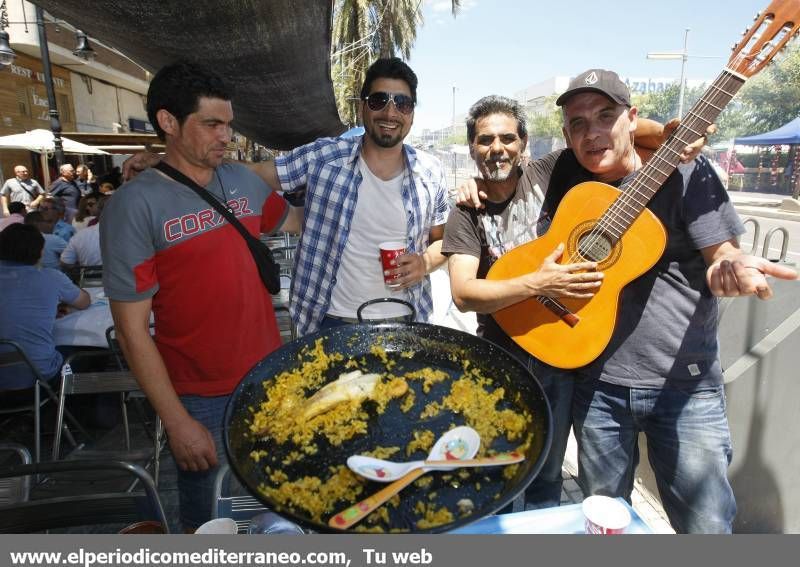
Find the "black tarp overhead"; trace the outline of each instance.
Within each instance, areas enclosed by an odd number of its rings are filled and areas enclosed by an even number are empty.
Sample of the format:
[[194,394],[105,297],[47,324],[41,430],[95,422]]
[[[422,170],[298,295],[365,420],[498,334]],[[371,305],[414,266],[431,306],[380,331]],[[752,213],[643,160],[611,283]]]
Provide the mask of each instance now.
[[200,62],[215,70],[235,86],[234,107],[236,130],[265,146],[278,149],[289,149],[323,136],[337,135],[345,130],[338,117],[330,76],[331,0],[36,0],[38,4],[55,17],[69,22],[106,45],[117,49],[152,72],[178,58]]

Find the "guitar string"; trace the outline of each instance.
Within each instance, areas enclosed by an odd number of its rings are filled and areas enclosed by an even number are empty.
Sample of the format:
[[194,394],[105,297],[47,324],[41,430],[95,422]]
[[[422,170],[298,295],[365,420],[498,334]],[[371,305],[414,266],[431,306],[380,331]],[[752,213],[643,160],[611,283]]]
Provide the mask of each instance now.
[[[707,128],[735,95],[745,82],[728,71],[729,66],[737,66],[743,62],[746,57],[740,52],[713,82],[701,98],[688,113],[689,120],[683,120],[686,129],[698,135],[697,131],[691,127],[697,124],[691,119],[696,119],[701,127]],[[661,183],[647,174],[647,168],[640,169],[640,174],[629,185],[630,191],[625,191],[612,205],[598,224],[600,229],[595,235],[594,240],[590,241],[590,245],[594,245],[605,232],[610,232],[603,222],[603,218],[613,221],[613,217],[628,209],[631,199],[641,206],[639,213],[650,199],[657,189],[652,191],[650,196],[640,191],[639,187],[646,184],[641,177],[647,177],[656,183],[659,188],[665,182],[669,175],[658,169],[656,162],[660,161],[666,163],[671,173],[677,166],[677,162],[673,163],[665,159],[662,154],[666,152],[657,151],[651,159],[649,164],[650,168],[663,177]],[[715,110],[708,113],[714,117],[708,119],[704,116],[694,114],[695,109],[700,110],[705,105],[706,112],[709,106]],[[679,157],[678,148],[673,149],[667,144],[663,148]],[[622,232],[618,234],[612,233],[616,239],[620,238],[627,228],[623,228]],[[686,145],[677,134],[682,131],[678,130],[674,139]],[[644,196],[644,204],[637,200],[637,196]],[[731,91],[727,91],[730,86],[736,87]],[[634,215],[633,221],[638,215]]]
[[[584,240],[580,249],[585,250],[592,247],[609,232],[616,238],[620,238],[627,228],[623,228],[622,233],[615,233],[610,225],[625,212],[630,216],[631,200],[640,205],[639,212],[643,209],[642,203],[637,197],[643,197],[645,206],[655,191],[650,191],[650,195],[639,190],[643,186],[647,187],[645,177],[657,183],[659,188],[668,176],[658,169],[656,163],[660,161],[666,163],[672,171],[677,165],[677,161],[670,162],[664,158],[663,153],[672,152],[676,158],[679,154],[667,144],[652,157],[647,170],[643,168],[640,173],[628,186],[623,194],[616,200],[589,234],[589,238]],[[707,118],[720,110],[737,92],[738,88],[733,89],[733,93],[729,92],[726,87],[732,86],[741,88],[742,81],[729,73],[723,72],[688,114],[684,125],[686,130],[692,131],[694,125],[705,129],[715,118]],[[680,129],[676,134],[674,141],[686,145],[679,135],[683,133]],[[663,180],[659,182],[648,174],[648,170],[656,176],[661,176]],[[581,259],[581,255],[576,254],[573,261]],[[706,114],[709,108],[715,109]],[[700,111],[699,116],[695,111]]]
[[[704,130],[717,118],[724,108],[737,93],[746,81],[730,72],[728,68],[738,66],[744,59],[744,55],[739,52],[729,63],[700,99],[690,110],[685,121],[686,129],[693,132],[692,125],[703,125]],[[640,190],[641,186],[647,187],[638,174],[624,189],[621,196],[617,198],[603,215],[600,222],[590,232],[592,239],[589,243],[589,250],[602,238],[606,231],[605,227],[598,228],[605,218],[610,218],[611,209],[625,209],[632,199],[640,205],[639,215],[653,195],[669,176],[656,167],[652,160],[658,160],[666,163],[671,174],[677,167],[680,160],[679,148],[670,147],[676,142],[688,145],[680,139],[681,130],[680,126],[671,137],[671,141],[657,150],[650,160],[652,169],[665,178],[649,196]],[[580,252],[583,242],[579,242],[575,252],[571,257],[569,263],[574,263],[583,259]],[[703,114],[702,105],[715,109],[708,114],[712,117],[708,120],[703,116],[695,114],[695,109]],[[545,296],[536,296],[537,301],[545,305],[551,302],[561,305],[550,298]],[[664,155],[669,152],[679,159],[675,162],[666,159]],[[645,198],[644,205],[634,198],[639,195]],[[614,237],[620,239],[627,229]],[[727,87],[733,87],[732,93],[728,91]],[[714,99],[718,105],[706,99]],[[630,222],[629,227],[635,220],[638,214]],[[714,98],[715,93],[718,98]]]
[[[625,223],[621,223],[624,229],[618,234],[610,230],[610,225],[622,212],[631,210],[631,201],[635,201],[640,207],[639,214],[652,197],[655,191],[650,191],[650,195],[640,190],[648,187],[642,175],[657,183],[659,188],[669,176],[657,168],[654,162],[662,162],[667,164],[671,174],[677,166],[679,159],[672,161],[666,159],[663,154],[670,152],[674,154],[673,159],[680,156],[680,144],[687,145],[680,137],[686,131],[697,133],[694,128],[706,129],[714,120],[720,111],[735,95],[743,83],[740,78],[734,76],[725,69],[707,90],[705,94],[686,115],[684,122],[675,133],[671,142],[678,148],[672,148],[670,144],[665,144],[653,156],[650,161],[630,183],[623,188],[623,192],[606,211],[597,224],[577,248],[569,263],[580,261],[585,257],[579,253],[581,249],[586,250],[593,247],[610,232],[618,240],[638,215],[636,214],[625,229]],[[649,175],[648,172],[664,178],[660,182]],[[736,85],[733,93],[729,92],[728,88]],[[637,200],[637,197],[644,197],[644,204]],[[695,111],[700,112],[699,116]]]
[[[611,224],[620,217],[620,213],[631,211],[631,201],[635,201],[640,206],[639,211],[643,210],[643,204],[636,197],[644,197],[644,206],[652,196],[642,192],[640,188],[646,186],[645,177],[658,184],[658,188],[666,180],[667,176],[655,166],[653,162],[664,161],[672,171],[677,165],[677,160],[671,162],[663,158],[663,154],[671,150],[676,156],[680,155],[667,144],[664,151],[657,152],[651,159],[650,167],[643,168],[635,179],[628,186],[623,188],[623,193],[609,208],[598,223],[583,241],[583,246],[579,246],[575,256],[578,256],[581,249],[586,250],[594,246],[610,232],[617,240],[627,230],[624,223],[618,223],[623,225],[623,230],[617,233],[612,230]],[[690,111],[687,115],[688,118],[683,125],[685,130],[692,131],[692,126],[699,126],[706,122],[705,127],[713,121],[713,119],[707,121],[705,117],[694,114]],[[680,128],[672,141],[684,144],[680,136],[683,132]],[[647,173],[652,170],[664,179],[660,182]],[[694,107],[710,106],[705,104],[705,95]],[[725,79],[725,72],[719,77]],[[712,98],[714,91],[710,89],[711,94]]]

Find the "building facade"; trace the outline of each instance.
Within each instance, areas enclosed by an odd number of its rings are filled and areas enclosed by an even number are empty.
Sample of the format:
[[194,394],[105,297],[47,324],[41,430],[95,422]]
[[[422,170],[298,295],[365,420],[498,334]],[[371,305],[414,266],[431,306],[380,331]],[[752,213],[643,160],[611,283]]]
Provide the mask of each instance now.
[[[153,132],[146,117],[145,96],[150,77],[144,69],[123,55],[91,39],[91,23],[55,21],[45,12],[46,29],[56,103],[63,132]],[[29,129],[50,129],[49,107],[41,59],[34,5],[28,2],[14,2],[7,5],[9,25],[10,44],[17,56],[13,63],[0,71],[0,136],[23,133]],[[0,150],[0,163],[3,179],[13,176],[13,165],[23,163],[40,182],[45,178],[44,163],[37,154],[24,150]],[[91,45],[97,55],[94,61],[86,62],[74,55],[76,26],[89,34]],[[93,158],[97,169],[112,167],[112,159]],[[76,164],[81,157],[67,155],[66,160]],[[54,174],[53,163],[51,159],[47,166],[49,177]]]

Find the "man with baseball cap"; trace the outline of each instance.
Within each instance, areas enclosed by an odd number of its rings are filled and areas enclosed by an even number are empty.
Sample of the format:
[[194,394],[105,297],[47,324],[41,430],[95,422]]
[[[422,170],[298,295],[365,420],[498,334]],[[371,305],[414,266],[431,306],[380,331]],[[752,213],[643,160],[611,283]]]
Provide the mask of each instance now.
[[[595,362],[573,371],[551,368],[532,358],[534,372],[543,383],[555,383],[554,416],[573,398],[574,425],[579,446],[579,477],[585,493],[630,497],[638,455],[637,436],[641,430],[647,436],[649,453],[663,502],[673,527],[679,532],[730,532],[736,506],[726,473],[731,454],[716,336],[716,295],[772,295],[764,275],[795,278],[794,272],[740,252],[736,238],[744,230],[720,183],[705,158],[697,158],[673,173],[648,206],[663,222],[669,234],[667,250],[655,267],[624,289],[615,332],[607,349]],[[578,183],[593,180],[619,185],[643,165],[632,144],[640,121],[626,85],[611,71],[591,68],[575,77],[556,103],[563,108],[564,132],[569,148],[551,153],[520,172],[523,177],[535,174],[545,192],[540,212],[528,216],[536,225],[536,235],[546,231],[564,194]],[[496,298],[509,296],[471,279],[466,287],[453,284],[454,296],[471,310],[490,313],[526,298],[498,302]],[[458,267],[454,270],[454,259],[465,258],[450,230],[455,211],[448,222],[442,251],[450,257],[451,279],[458,278]],[[477,204],[480,186],[459,189],[458,204]],[[505,160],[507,152],[498,144],[487,160],[488,171]],[[556,424],[558,437],[570,428],[568,417]],[[559,443],[549,461],[560,462],[564,453]],[[482,291],[491,291],[491,298],[482,297]],[[484,197],[493,190],[484,187]],[[494,286],[506,282],[485,282]]]
[[[773,295],[766,279],[767,275],[794,280],[797,272],[741,252],[737,238],[745,230],[709,162],[702,156],[675,169],[647,206],[661,220],[668,233],[667,248],[656,266],[623,289],[615,331],[608,347],[595,362],[574,371],[573,421],[579,449],[579,480],[586,495],[601,494],[630,498],[638,457],[638,433],[646,434],[649,458],[664,507],[675,530],[681,533],[730,533],[737,506],[726,474],[732,455],[717,337],[717,297],[756,295],[763,300]],[[641,166],[641,160],[633,149],[633,134],[638,119],[636,106],[631,106],[629,90],[614,72],[592,68],[576,76],[556,103],[562,107],[568,159],[553,173],[559,184],[548,187],[549,206],[554,208],[567,189],[582,181],[597,180],[616,185],[628,180]]]

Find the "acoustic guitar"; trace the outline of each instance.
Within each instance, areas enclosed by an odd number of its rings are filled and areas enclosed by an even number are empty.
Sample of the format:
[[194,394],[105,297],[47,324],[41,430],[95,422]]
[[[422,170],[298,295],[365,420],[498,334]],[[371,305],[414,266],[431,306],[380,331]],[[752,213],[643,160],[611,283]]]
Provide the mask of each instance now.
[[631,180],[618,189],[599,182],[581,183],[570,190],[561,201],[548,231],[542,237],[511,250],[498,259],[487,274],[489,280],[509,279],[535,271],[560,242],[566,244],[561,263],[595,261],[605,277],[598,292],[589,300],[537,296],[498,311],[492,315],[504,331],[522,348],[547,364],[566,369],[578,368],[595,360],[608,345],[615,327],[621,292],[626,285],[652,268],[664,252],[667,238],[665,228],[646,205],[678,165],[682,148],[702,135],[747,80],[765,67],[800,30],[800,0],[774,0],[757,18],[733,49],[733,53],[726,67],[682,120],[681,124]]

